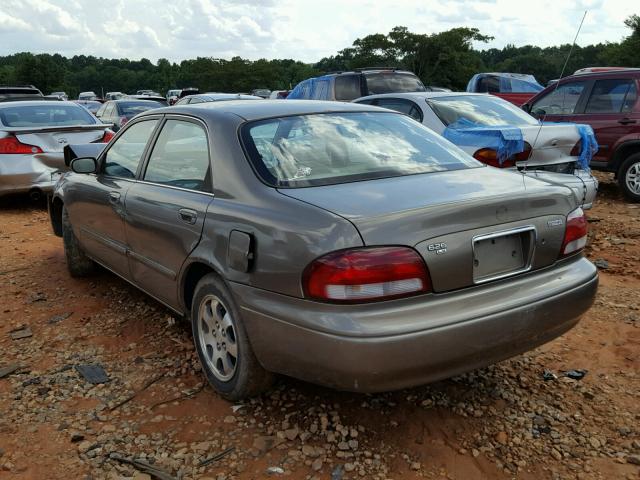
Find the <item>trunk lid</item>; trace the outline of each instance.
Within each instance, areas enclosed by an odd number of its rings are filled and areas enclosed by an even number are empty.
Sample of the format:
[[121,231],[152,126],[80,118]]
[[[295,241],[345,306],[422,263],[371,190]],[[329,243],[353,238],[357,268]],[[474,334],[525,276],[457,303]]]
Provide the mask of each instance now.
[[30,127],[6,128],[4,130],[14,134],[20,142],[41,148],[44,153],[62,153],[65,146],[69,144],[85,144],[100,141],[104,135],[105,130],[110,126],[107,124],[94,124],[96,125],[76,126],[63,126],[34,128]]
[[[540,268],[552,264],[557,259],[564,234],[564,218],[577,205],[571,189],[539,181],[513,171],[502,171],[487,167],[468,170],[451,171],[317,187],[279,190],[283,194],[330,211],[347,219],[355,225],[366,245],[407,245],[415,248],[423,257],[430,271],[435,292],[461,288],[525,270]],[[502,249],[517,250],[513,257],[522,257],[524,264],[520,266],[500,254]]]
[[579,156],[571,156],[571,152],[575,145],[580,141],[580,137],[575,125],[571,124],[562,124],[552,125],[546,124],[542,126],[525,126],[519,127],[522,131],[523,139],[532,146],[532,153],[527,161],[517,162],[517,167],[530,167],[561,164],[573,162],[577,162]]

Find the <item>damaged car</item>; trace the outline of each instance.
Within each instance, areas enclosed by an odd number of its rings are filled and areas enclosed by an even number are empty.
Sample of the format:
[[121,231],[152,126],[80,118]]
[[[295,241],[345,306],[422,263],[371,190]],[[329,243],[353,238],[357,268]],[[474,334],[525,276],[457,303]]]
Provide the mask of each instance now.
[[83,107],[75,103],[67,101],[43,101],[33,100],[0,103],[0,196],[12,193],[28,193],[35,199],[51,191],[57,179],[66,168],[63,149],[68,143],[106,143],[114,136],[108,125],[102,123]]
[[482,367],[539,346],[572,328],[593,303],[598,283],[597,269],[581,254],[587,239],[587,220],[571,190],[512,171],[503,171],[484,165],[422,125],[401,114],[373,106],[333,102],[264,100],[215,102],[151,110],[134,117],[99,154],[72,159],[71,172],[60,180],[48,205],[54,233],[62,237],[68,269],[73,277],[89,275],[99,263],[190,320],[196,349],[208,382],[226,399],[240,399],[265,390],[276,372],[342,390],[365,392],[393,390],[423,384]]
[[578,124],[541,122],[507,101],[485,94],[433,92],[414,93],[375,95],[355,100],[355,102],[380,106],[404,113],[446,138],[482,163],[501,169],[514,169],[533,177],[566,186],[572,189],[582,209],[591,209],[596,196],[598,185],[597,179],[590,172],[589,163],[598,148],[591,126]]

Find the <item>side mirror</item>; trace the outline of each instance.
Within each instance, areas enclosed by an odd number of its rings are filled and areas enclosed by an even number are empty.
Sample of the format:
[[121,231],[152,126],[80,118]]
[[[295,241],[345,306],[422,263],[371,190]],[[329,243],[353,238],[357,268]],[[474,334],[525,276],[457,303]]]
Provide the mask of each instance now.
[[71,160],[70,167],[73,172],[83,174],[89,174],[96,173],[97,169],[97,160],[92,157],[82,157]]

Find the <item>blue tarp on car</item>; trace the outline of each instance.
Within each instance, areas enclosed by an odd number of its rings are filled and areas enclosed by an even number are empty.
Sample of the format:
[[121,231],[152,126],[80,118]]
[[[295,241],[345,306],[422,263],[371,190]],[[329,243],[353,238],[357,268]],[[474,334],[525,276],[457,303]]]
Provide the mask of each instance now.
[[310,78],[299,83],[289,94],[286,99],[328,100],[329,99],[331,76],[323,76],[319,77]]

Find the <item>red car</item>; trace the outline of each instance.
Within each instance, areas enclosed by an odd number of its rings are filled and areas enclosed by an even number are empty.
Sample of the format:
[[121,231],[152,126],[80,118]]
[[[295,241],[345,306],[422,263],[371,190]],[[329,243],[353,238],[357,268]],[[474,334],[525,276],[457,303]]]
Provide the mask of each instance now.
[[542,91],[544,87],[538,83],[534,76],[527,74],[497,72],[495,73],[482,73],[476,74],[472,77],[467,86],[466,91],[474,93],[488,93],[497,96],[514,104],[519,107],[529,100],[538,92]]
[[599,149],[590,163],[591,169],[614,172],[623,193],[631,201],[640,202],[640,103],[638,99],[640,69],[621,69],[576,74],[562,79],[540,92],[523,106],[525,110],[544,121],[581,123],[591,125],[595,133]]

